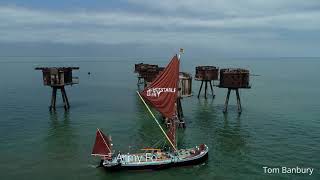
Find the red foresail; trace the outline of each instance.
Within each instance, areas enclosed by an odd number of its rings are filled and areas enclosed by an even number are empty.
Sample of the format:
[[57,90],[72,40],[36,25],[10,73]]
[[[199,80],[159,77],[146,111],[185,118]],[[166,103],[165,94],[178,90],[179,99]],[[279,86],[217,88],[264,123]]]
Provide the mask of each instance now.
[[96,133],[96,137],[94,146],[92,151],[92,155],[108,157],[111,157],[111,139],[106,136],[98,129]]
[[177,97],[178,91],[179,69],[179,60],[177,56],[178,55],[175,55],[167,66],[162,73],[158,75],[154,81],[147,87],[145,88],[141,94],[145,100],[146,100],[164,116],[168,118],[172,118],[173,115],[175,115],[176,111],[175,105]]

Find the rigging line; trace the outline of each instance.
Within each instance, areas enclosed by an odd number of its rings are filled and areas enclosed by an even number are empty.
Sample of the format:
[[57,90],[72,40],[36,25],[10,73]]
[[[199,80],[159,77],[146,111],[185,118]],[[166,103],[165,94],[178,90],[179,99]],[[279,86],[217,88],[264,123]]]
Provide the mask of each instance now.
[[163,144],[160,144],[161,149],[164,149],[165,145],[166,145],[164,141]]
[[100,129],[97,128],[98,131],[100,135],[103,140],[104,144],[106,145],[110,152],[111,152],[111,150],[105,140],[104,137],[101,132]]
[[150,114],[151,114],[157,124],[160,128],[163,133],[169,142],[172,147],[173,147],[175,151],[177,151],[176,147],[174,145],[171,141],[170,139],[165,132],[161,126],[157,119],[152,112],[149,107],[144,100],[138,91],[136,91],[142,101],[148,110]]
[[161,139],[159,140],[151,146],[154,147],[158,147],[159,144],[160,146],[163,141],[163,139]]

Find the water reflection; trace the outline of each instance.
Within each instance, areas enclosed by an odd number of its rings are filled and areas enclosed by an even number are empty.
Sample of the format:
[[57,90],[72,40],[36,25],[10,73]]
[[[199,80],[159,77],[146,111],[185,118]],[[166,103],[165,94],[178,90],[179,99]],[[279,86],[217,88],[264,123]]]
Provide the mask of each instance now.
[[[136,128],[135,126],[136,131],[132,138],[131,139],[132,147],[129,149],[132,151],[140,149],[144,147],[150,147],[155,144],[162,139],[161,133],[159,129],[152,118],[152,117],[135,91],[133,95],[134,97],[134,105],[135,107],[133,119],[136,123]],[[155,113],[156,117],[159,117],[156,115]]]
[[187,122],[194,123],[195,123],[195,126],[202,128],[203,126],[203,131],[204,129],[205,133],[211,134],[213,126],[217,119],[217,113],[218,113],[212,99],[208,99],[204,100],[198,99],[196,103],[194,103],[196,107],[195,108],[194,116],[196,117],[191,119]]
[[65,112],[61,115],[54,111],[52,111],[51,113],[50,111],[49,122],[49,126],[48,135],[45,140],[46,146],[46,150],[50,159],[61,159],[66,160],[75,156],[76,152],[78,149],[78,145],[76,136],[74,130],[75,129],[71,127],[70,122],[70,113],[67,111],[63,111]]
[[204,141],[211,147],[212,147],[220,152],[227,153],[238,153],[236,152],[242,153],[245,148],[247,143],[248,133],[241,125],[242,120],[238,113],[227,113],[225,114],[221,112],[213,102],[212,100],[202,101],[200,99],[196,105],[193,123],[194,123],[193,127],[199,128],[200,137],[203,137]]
[[218,140],[220,143],[222,149],[224,149],[224,152],[237,152],[241,154],[245,148],[247,143],[248,133],[245,129],[241,127],[241,123],[242,119],[241,119],[240,115],[236,114],[237,115],[233,116],[227,114],[223,114],[224,121],[223,127],[219,133]]
[[208,99],[201,100],[203,99],[197,99],[197,105],[196,103],[197,108],[195,109],[197,109],[197,113],[195,113],[199,116],[211,117],[213,116],[215,117],[217,113],[216,110],[216,108],[214,104],[214,99],[212,98]]

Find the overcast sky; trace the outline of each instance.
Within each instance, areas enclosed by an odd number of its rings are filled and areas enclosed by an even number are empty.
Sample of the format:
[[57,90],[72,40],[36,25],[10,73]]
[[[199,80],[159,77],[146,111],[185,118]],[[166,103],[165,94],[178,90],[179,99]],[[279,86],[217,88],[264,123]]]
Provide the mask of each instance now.
[[[14,48],[22,44],[30,48],[27,44],[40,44],[44,47],[48,45],[57,44],[73,47],[113,47],[122,48],[147,47],[151,52],[157,49],[176,49],[184,47],[190,50],[222,56],[320,56],[320,0],[160,0],[156,1],[150,0],[56,0],[52,1],[36,0],[0,0],[0,55],[10,52],[13,56],[17,52]],[[1,52],[1,48],[7,50]]]

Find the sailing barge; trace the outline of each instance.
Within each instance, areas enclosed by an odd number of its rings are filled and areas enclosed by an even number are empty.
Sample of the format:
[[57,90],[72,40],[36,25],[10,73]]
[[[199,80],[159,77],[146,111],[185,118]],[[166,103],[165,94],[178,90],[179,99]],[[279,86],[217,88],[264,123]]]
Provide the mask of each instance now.
[[[150,169],[155,170],[178,166],[182,166],[199,164],[205,161],[208,157],[208,152],[209,148],[204,144],[186,149],[178,149],[176,142],[176,124],[178,120],[177,113],[177,107],[176,103],[178,96],[179,66],[180,60],[176,54],[171,61],[161,74],[159,74],[153,82],[140,93],[136,92],[159,127],[165,138],[170,146],[169,150],[165,150],[152,148],[141,149],[144,152],[131,154],[115,154],[112,148],[111,137],[105,135],[99,128],[96,133],[96,138],[92,153],[93,156],[98,156],[102,159],[100,165],[108,170],[116,170],[125,169],[129,170]],[[148,105],[150,105],[158,111],[170,122],[169,126],[167,134],[150,109]]]

